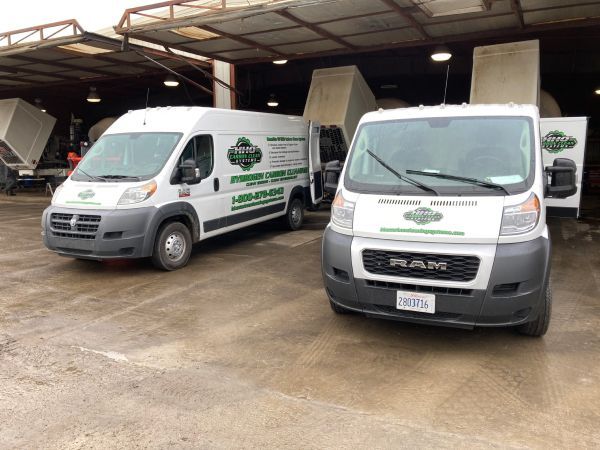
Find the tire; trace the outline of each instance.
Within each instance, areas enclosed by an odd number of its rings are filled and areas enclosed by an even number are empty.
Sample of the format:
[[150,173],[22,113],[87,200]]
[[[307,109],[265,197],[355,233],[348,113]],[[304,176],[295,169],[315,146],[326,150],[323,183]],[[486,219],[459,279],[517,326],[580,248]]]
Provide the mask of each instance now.
[[187,263],[191,254],[192,246],[192,241],[189,229],[182,222],[170,222],[160,228],[155,240],[152,258],[153,265],[161,270],[172,271],[184,267]]
[[284,217],[284,223],[287,228],[292,231],[297,231],[302,227],[304,215],[304,206],[302,200],[298,198],[294,198],[289,203],[286,215]]
[[331,300],[329,300],[330,306],[333,312],[337,313],[335,314],[339,314],[343,315],[346,314],[350,314],[353,312],[349,310],[338,305]]
[[540,337],[546,334],[549,326],[551,316],[552,304],[552,288],[549,280],[545,289],[542,308],[537,318],[533,321],[518,326],[517,329],[522,334],[535,337]]

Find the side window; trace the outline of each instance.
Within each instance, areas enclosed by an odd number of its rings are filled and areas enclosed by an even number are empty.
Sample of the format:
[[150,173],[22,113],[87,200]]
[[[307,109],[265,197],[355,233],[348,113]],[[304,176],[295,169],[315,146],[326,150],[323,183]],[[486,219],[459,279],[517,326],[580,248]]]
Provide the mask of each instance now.
[[208,135],[198,135],[191,138],[185,147],[180,157],[180,163],[184,162],[185,160],[192,159],[196,160],[197,166],[200,170],[200,174],[203,179],[208,177],[212,172],[214,164],[214,153],[212,136]]
[[189,159],[194,159],[195,157],[195,138],[192,138],[187,144],[184,149],[180,157],[180,164]]
[[196,160],[201,176],[203,179],[209,176],[212,172],[214,164],[212,135],[202,135],[194,137],[196,149]]

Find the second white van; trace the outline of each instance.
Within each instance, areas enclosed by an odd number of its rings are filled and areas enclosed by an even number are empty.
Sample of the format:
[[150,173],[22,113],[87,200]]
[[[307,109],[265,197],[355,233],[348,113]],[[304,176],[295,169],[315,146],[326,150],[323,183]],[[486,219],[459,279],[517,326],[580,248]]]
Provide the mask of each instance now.
[[46,247],[64,256],[85,259],[106,259],[151,257],[157,267],[170,271],[187,264],[194,242],[281,216],[289,228],[295,230],[301,227],[305,207],[318,203],[322,196],[319,150],[319,125],[305,123],[302,117],[198,107],[168,107],[132,111],[119,118],[93,146],[70,177],[56,191],[42,218],[42,235]]

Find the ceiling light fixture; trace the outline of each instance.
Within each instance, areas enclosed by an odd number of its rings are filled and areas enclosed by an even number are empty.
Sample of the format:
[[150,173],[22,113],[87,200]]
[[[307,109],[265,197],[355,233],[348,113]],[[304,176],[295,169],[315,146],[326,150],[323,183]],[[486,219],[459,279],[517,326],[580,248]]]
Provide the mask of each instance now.
[[431,55],[431,59],[436,62],[444,62],[450,60],[452,56],[452,54],[448,48],[449,47],[443,46],[440,46],[436,47]]
[[284,59],[280,60],[275,60],[274,59],[273,64],[280,65],[286,64],[289,61],[287,60]]
[[98,103],[102,100],[97,92],[97,91],[96,87],[89,87],[89,92],[87,97],[87,101],[91,103]]
[[270,94],[267,104],[270,107],[276,107],[280,104],[279,103],[275,95],[276,94]]
[[178,80],[174,75],[170,74],[165,78],[164,83],[165,85],[169,87],[176,87],[179,85],[179,81]]
[[594,91],[596,95],[600,95],[600,88],[599,88]]
[[41,110],[41,111],[45,113],[46,111],[47,110],[43,107],[42,100],[40,98],[36,98],[34,101],[37,108]]

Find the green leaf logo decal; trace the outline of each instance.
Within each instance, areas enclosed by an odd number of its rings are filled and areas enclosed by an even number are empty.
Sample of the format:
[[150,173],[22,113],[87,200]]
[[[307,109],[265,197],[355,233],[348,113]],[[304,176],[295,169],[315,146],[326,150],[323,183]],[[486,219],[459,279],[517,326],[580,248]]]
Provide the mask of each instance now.
[[245,137],[239,137],[235,145],[231,146],[228,150],[227,155],[229,162],[233,165],[239,165],[243,171],[249,171],[256,163],[260,163],[262,159],[262,150],[257,146],[253,145],[249,139]]
[[542,139],[542,148],[553,154],[562,152],[566,149],[574,148],[577,143],[577,139],[572,136],[568,136],[563,132],[558,130],[554,130],[546,134]]
[[432,222],[438,222],[443,218],[443,214],[426,207],[420,207],[414,210],[404,213],[403,217],[407,220],[413,221],[419,225],[426,225]]
[[93,190],[89,189],[87,189],[87,190],[79,192],[78,197],[82,200],[86,200],[94,197],[95,196],[95,192]]

